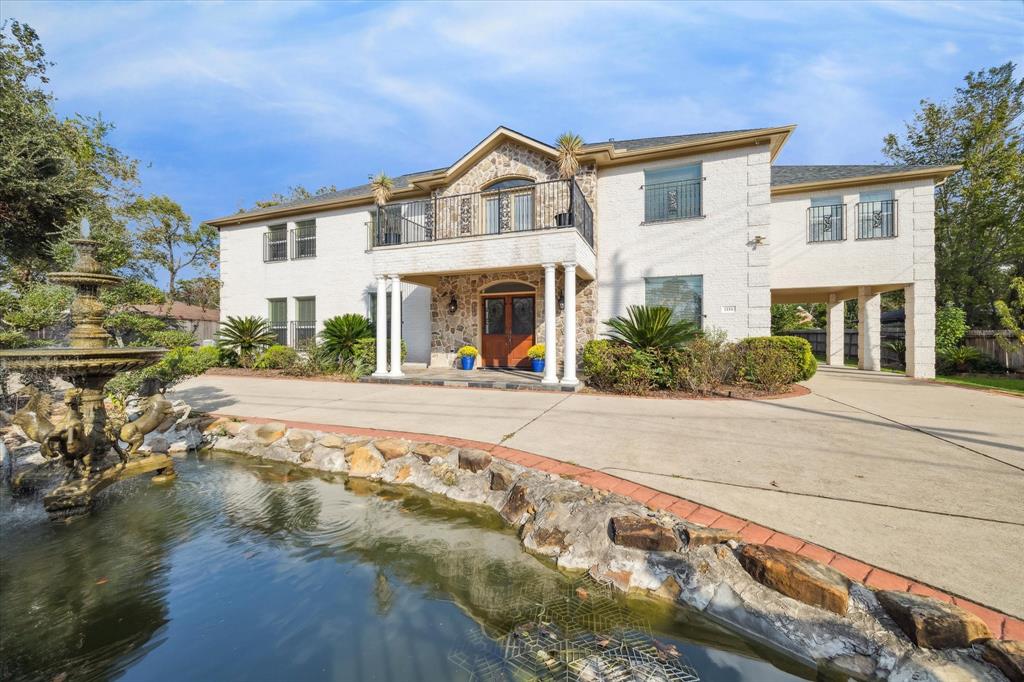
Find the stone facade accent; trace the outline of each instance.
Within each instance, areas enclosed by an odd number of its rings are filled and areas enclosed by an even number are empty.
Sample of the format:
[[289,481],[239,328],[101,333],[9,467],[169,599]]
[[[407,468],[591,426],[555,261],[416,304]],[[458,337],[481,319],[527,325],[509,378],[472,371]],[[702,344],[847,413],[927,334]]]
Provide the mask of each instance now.
[[[535,290],[535,343],[544,343],[544,272],[542,268],[441,276],[431,293],[431,366],[455,366],[455,353],[460,346],[469,344],[481,348],[481,292],[490,285],[501,282],[522,282]],[[583,344],[596,337],[597,321],[597,287],[593,282],[582,280],[578,275],[576,289],[577,357],[581,356]],[[556,313],[556,333],[559,363],[564,352],[563,315]],[[564,271],[559,266],[556,277],[556,291],[563,291]],[[459,305],[455,313],[449,313],[449,305],[453,295]]]

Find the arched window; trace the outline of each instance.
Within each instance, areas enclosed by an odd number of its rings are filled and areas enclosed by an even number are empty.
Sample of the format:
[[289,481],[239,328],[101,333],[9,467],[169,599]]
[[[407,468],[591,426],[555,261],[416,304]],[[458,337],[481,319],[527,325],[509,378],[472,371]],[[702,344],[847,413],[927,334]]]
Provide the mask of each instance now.
[[536,288],[533,286],[525,283],[512,281],[510,282],[502,282],[491,285],[483,289],[482,294],[488,294],[516,293],[529,292],[535,292]]
[[495,181],[482,190],[484,204],[485,226],[486,232],[490,234],[511,231],[524,231],[533,229],[534,219],[534,180],[526,178],[506,178]]
[[484,187],[482,191],[491,191],[504,190],[514,188],[531,186],[535,184],[534,180],[525,178],[508,178],[504,179],[500,179],[489,184]]

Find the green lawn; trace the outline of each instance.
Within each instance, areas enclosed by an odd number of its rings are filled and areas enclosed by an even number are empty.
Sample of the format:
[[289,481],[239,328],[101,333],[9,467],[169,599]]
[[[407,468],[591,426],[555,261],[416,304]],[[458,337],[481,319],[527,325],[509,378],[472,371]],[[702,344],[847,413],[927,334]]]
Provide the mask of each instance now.
[[956,376],[940,376],[935,379],[940,382],[961,385],[985,388],[992,388],[1015,393],[1024,394],[1024,379],[1016,378],[1002,377],[987,375],[958,375]]

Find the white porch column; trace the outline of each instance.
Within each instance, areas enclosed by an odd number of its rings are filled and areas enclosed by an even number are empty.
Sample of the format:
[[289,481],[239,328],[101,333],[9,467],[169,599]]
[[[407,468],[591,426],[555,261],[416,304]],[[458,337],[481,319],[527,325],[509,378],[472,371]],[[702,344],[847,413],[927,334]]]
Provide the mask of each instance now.
[[542,383],[549,384],[554,384],[558,383],[556,367],[557,360],[556,347],[556,285],[555,281],[556,263],[544,263],[543,267],[545,272],[544,291],[544,329],[545,351],[545,367]]
[[906,372],[907,376],[918,378],[935,378],[935,316],[934,281],[923,281],[904,288],[905,310],[905,324]]
[[387,376],[386,342],[387,334],[387,283],[385,275],[378,275],[377,279],[375,320],[376,334],[376,366],[373,376]]
[[826,363],[831,366],[844,366],[845,349],[845,301],[836,294],[830,294],[827,304],[826,345]]
[[389,376],[394,377],[404,376],[401,370],[401,312],[402,294],[400,276],[392,273],[389,277],[391,284],[391,330],[390,341],[391,345],[390,354],[391,367]]
[[576,280],[576,262],[571,262],[564,263],[564,344],[565,342],[562,385],[576,385],[578,381],[576,375],[576,302],[575,298]]
[[864,370],[881,371],[881,321],[880,294],[874,293],[871,287],[860,287],[858,293],[858,367]]

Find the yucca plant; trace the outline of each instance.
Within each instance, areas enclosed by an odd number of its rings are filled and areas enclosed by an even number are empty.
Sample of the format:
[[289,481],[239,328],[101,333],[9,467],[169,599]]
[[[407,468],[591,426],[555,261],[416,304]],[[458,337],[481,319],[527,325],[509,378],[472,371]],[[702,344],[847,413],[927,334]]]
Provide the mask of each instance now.
[[394,189],[394,182],[392,178],[382,171],[370,178],[370,183],[375,203],[379,206],[382,206],[388,202]]
[[373,336],[370,320],[360,314],[346,314],[333,317],[325,321],[324,328],[320,333],[322,341],[321,345],[325,352],[344,363],[351,359],[353,354],[353,349],[357,341]]
[[230,316],[217,334],[217,343],[219,347],[236,353],[242,367],[251,368],[256,356],[266,348],[276,343],[277,338],[266,319],[258,316],[235,317]]
[[604,322],[611,330],[608,335],[614,340],[638,350],[658,349],[663,350],[678,348],[699,336],[700,331],[696,324],[686,321],[672,321],[672,309],[662,306],[628,306],[626,317],[618,316]]
[[579,156],[584,143],[582,138],[578,135],[571,132],[566,132],[559,136],[556,142],[556,146],[558,153],[558,167],[560,175],[565,179],[573,178],[579,169],[580,165],[579,160]]

